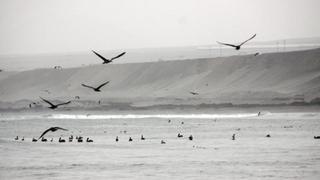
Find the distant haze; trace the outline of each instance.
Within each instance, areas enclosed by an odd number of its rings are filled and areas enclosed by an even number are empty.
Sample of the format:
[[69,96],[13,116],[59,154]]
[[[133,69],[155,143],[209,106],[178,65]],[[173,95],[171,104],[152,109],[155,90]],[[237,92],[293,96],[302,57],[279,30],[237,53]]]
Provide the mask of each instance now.
[[233,42],[240,42],[255,33],[259,34],[254,41],[265,41],[279,39],[307,37],[320,37],[319,9],[320,5],[319,0],[216,0],[105,0],[88,1],[72,0],[56,0],[52,1],[34,0],[23,1],[17,0],[0,0],[0,55],[52,53],[88,51],[92,49],[101,50],[154,47],[182,46],[193,45],[214,44],[218,41]]

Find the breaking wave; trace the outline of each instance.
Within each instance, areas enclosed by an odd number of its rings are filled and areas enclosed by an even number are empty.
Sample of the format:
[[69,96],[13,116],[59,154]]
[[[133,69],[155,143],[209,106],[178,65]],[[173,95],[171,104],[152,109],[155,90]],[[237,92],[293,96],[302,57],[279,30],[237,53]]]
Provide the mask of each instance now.
[[31,120],[54,119],[89,119],[87,120],[93,119],[91,120],[98,119],[143,119],[148,118],[171,119],[217,119],[215,118],[224,119],[237,118],[256,117],[258,113],[235,113],[233,114],[37,114],[39,115],[31,114],[26,114],[4,115],[0,116],[0,121],[21,120]]
[[136,114],[116,115],[80,115],[60,114],[54,114],[49,117],[49,118],[56,119],[138,119],[151,118],[172,119],[176,118],[183,119],[204,119],[225,118],[236,118],[253,117],[257,116],[257,113],[245,113],[241,114]]

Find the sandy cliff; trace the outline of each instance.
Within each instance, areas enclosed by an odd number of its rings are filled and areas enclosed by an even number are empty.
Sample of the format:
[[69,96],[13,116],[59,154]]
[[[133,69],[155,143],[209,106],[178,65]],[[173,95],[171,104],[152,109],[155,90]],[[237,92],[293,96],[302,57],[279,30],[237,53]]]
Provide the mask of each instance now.
[[[320,96],[320,49],[302,51],[264,54],[257,56],[251,55],[226,57],[207,59],[196,59],[180,61],[173,61],[142,63],[97,65],[66,69],[41,69],[19,72],[0,72],[0,102],[12,102],[24,100],[30,100],[39,101],[40,96],[50,99],[59,99],[63,100],[72,99],[76,96],[80,96],[80,101],[101,99],[112,102],[131,101],[137,103],[213,103],[229,102],[234,103],[277,103],[297,101],[309,101]],[[96,86],[106,81],[111,83],[102,88],[102,92],[98,93],[81,86],[81,83]],[[199,92],[198,96],[191,95],[189,91]]]

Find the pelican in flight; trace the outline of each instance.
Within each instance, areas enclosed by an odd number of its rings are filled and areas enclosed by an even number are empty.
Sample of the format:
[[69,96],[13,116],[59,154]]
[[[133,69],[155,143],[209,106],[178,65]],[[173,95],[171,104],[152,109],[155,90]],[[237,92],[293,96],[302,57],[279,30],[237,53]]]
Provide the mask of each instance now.
[[103,60],[103,63],[101,64],[107,64],[112,62],[113,60],[118,58],[124,55],[126,52],[122,52],[122,53],[116,56],[111,58],[112,59],[107,59],[93,50],[92,51],[93,53]]
[[231,44],[219,42],[217,40],[217,44],[218,42],[219,44],[233,47],[237,50],[240,50],[241,46],[247,42],[252,39],[257,35],[255,33],[252,37],[238,45]]
[[38,139],[38,140],[44,136],[44,135],[50,131],[54,132],[58,130],[62,130],[67,131],[69,130],[59,127],[52,127],[44,131]]
[[71,101],[70,101],[63,103],[58,104],[54,104],[47,100],[42,98],[43,97],[40,97],[42,100],[50,105],[51,106],[47,108],[55,109],[59,107],[57,106],[65,105],[71,103]]
[[108,81],[106,82],[95,88],[96,87],[89,86],[84,84],[80,84],[85,87],[90,88],[97,92],[100,92],[100,88],[101,88],[110,82],[111,81]]

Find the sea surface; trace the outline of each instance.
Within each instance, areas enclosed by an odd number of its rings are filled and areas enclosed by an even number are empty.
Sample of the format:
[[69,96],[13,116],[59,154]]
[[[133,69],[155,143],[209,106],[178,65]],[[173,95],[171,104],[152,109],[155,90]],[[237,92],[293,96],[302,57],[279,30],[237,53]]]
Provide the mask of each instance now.
[[[1,113],[0,118],[0,179],[121,179],[320,179],[320,139],[313,138],[320,135],[320,112],[263,113],[260,117],[255,113],[200,114],[187,112],[183,113],[136,114],[132,111],[126,114],[108,113],[91,113],[77,112],[76,114],[60,112],[26,113],[19,112],[15,113]],[[50,132],[44,136],[49,140],[53,137],[53,142],[31,142],[32,137],[38,138],[43,131],[52,126],[59,126],[69,130]],[[88,137],[94,141],[93,143],[82,143],[74,142],[59,143],[57,138],[61,137],[67,140],[70,135]],[[178,132],[182,134],[182,138],[177,137]],[[190,135],[194,136],[192,141],[188,139]],[[119,138],[119,142],[114,141],[117,135]],[[140,139],[141,135],[145,136],[145,140]],[[14,140],[15,136],[19,136],[19,140]],[[133,139],[132,143],[128,141],[129,137]],[[234,133],[236,140],[231,140]],[[160,144],[162,139],[167,144]],[[268,133],[271,137],[265,137]],[[25,140],[21,141],[22,136]]]

